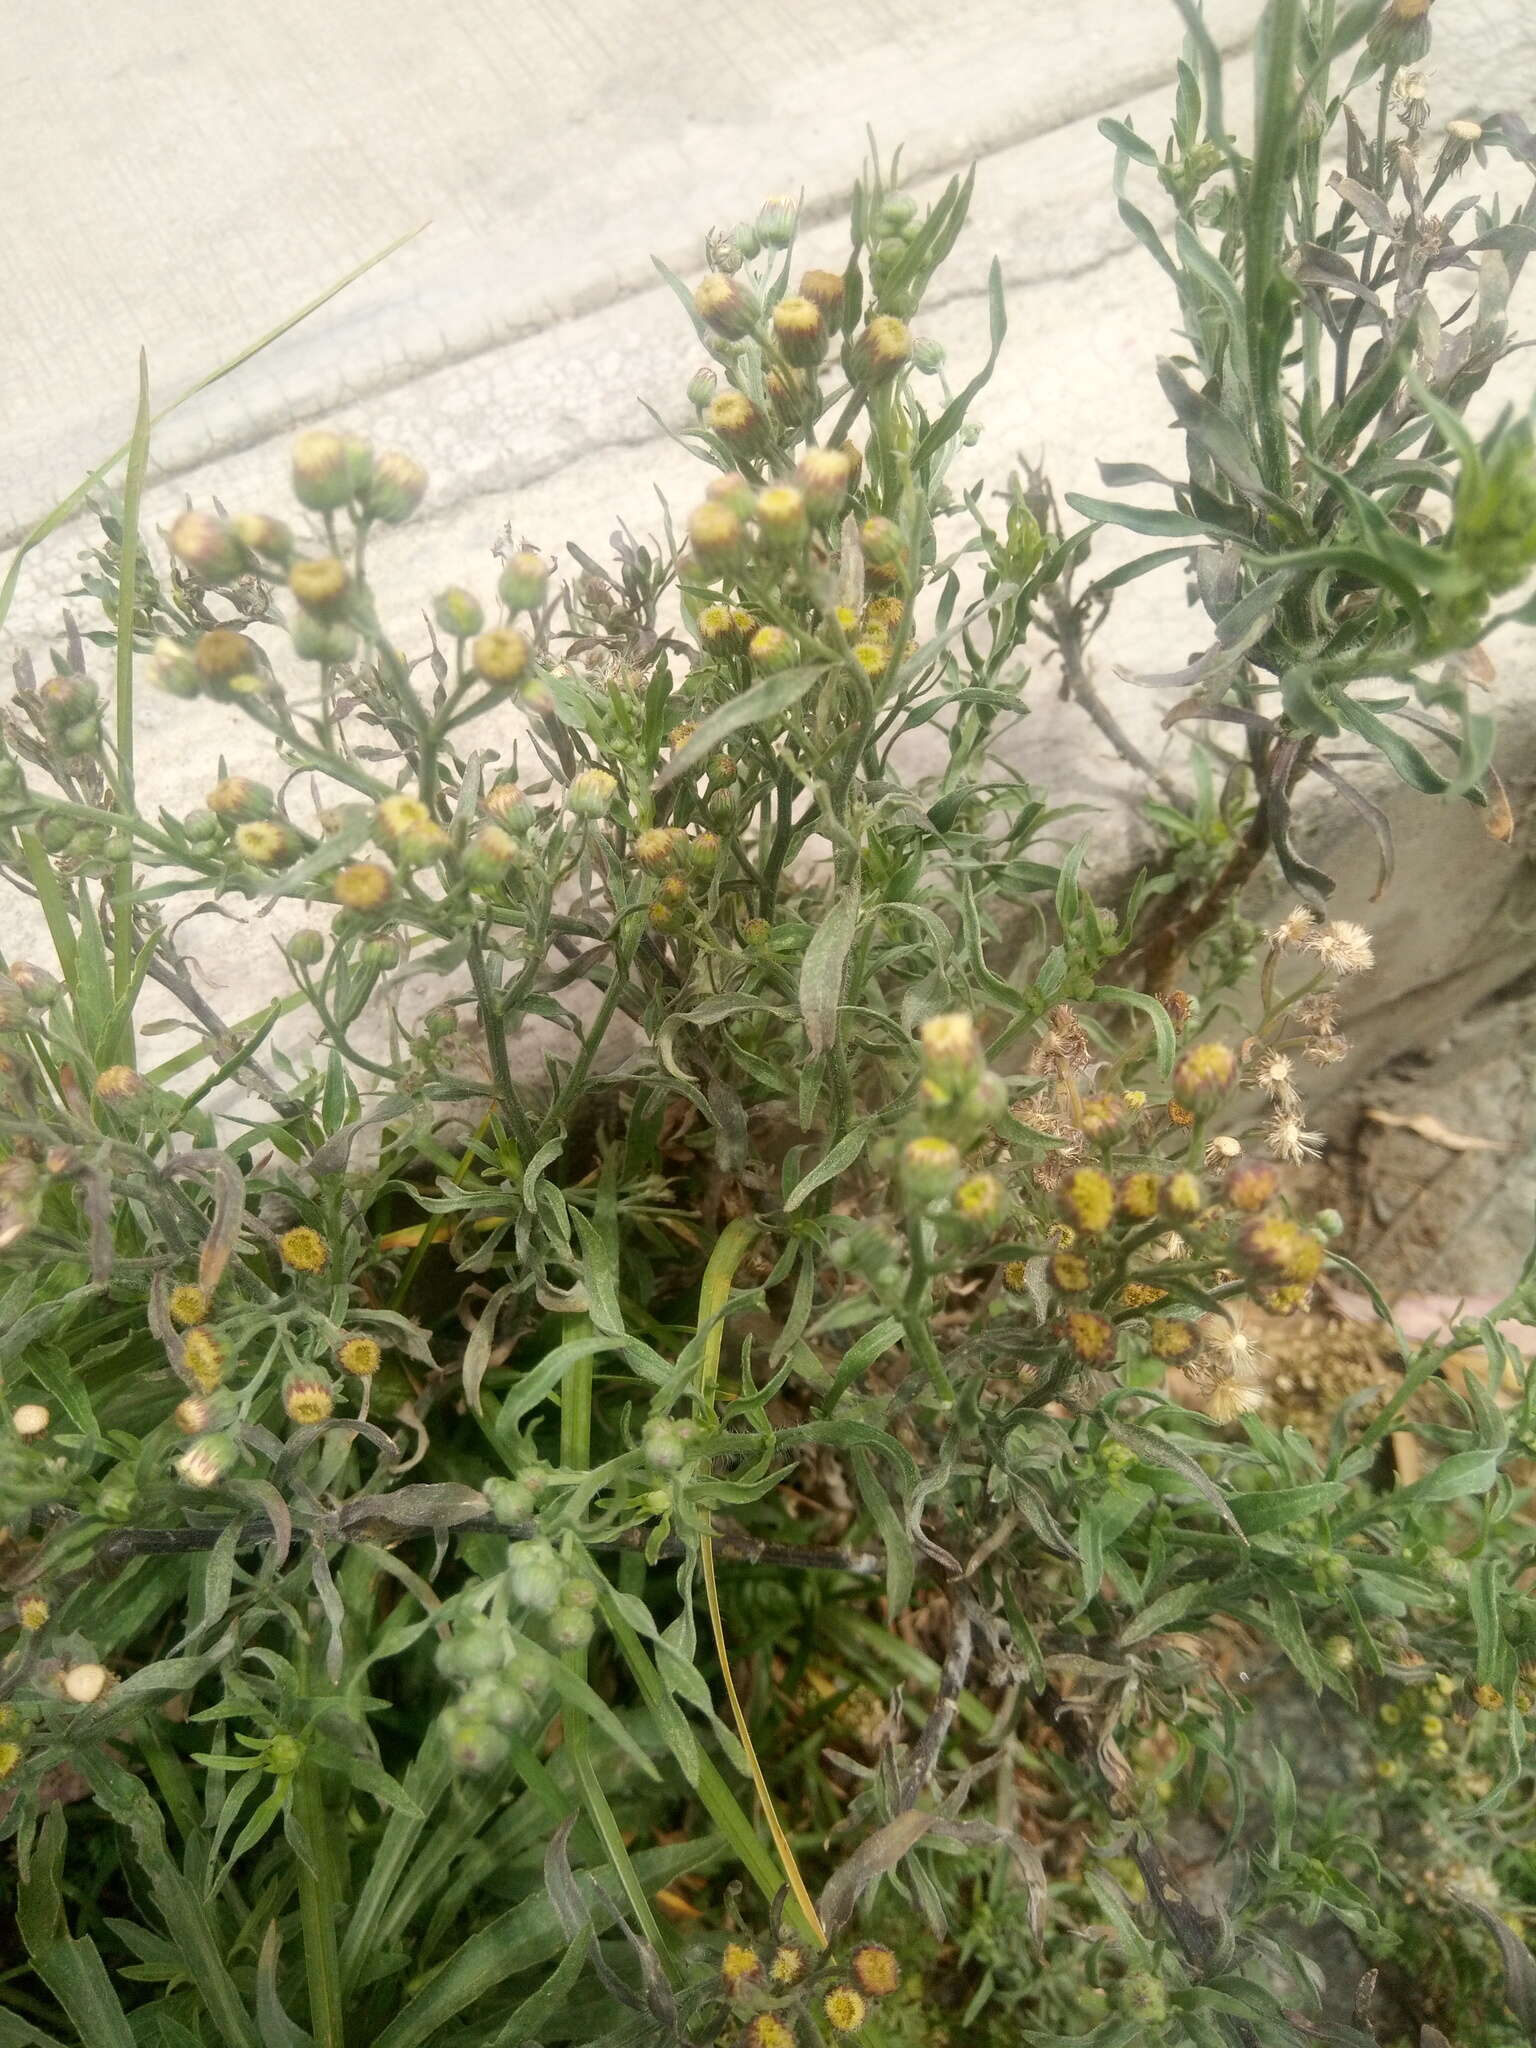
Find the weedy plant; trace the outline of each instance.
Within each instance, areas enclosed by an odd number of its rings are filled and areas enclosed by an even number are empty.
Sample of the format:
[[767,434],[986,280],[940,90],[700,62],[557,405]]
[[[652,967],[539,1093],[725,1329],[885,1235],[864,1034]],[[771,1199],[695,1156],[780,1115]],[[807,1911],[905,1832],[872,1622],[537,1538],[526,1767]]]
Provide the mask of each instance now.
[[[1496,1316],[1401,1354],[1393,1391],[1351,1399],[1316,1438],[1269,1416],[1247,1311],[1295,1312],[1331,1268],[1370,1286],[1288,1176],[1312,1153],[1303,1076],[1341,1057],[1339,985],[1371,968],[1369,935],[1323,912],[1329,881],[1294,850],[1290,809],[1306,777],[1376,820],[1359,753],[1509,823],[1467,677],[1536,560],[1531,422],[1508,414],[1474,440],[1461,415],[1508,345],[1504,305],[1536,223],[1462,191],[1493,150],[1536,162],[1511,113],[1426,130],[1427,1],[1268,0],[1250,143],[1230,132],[1214,50],[1194,6],[1166,148],[1108,122],[1120,174],[1160,187],[1167,229],[1123,196],[1123,217],[1176,287],[1181,350],[1157,374],[1187,434],[1188,476],[1105,469],[1172,502],[1057,501],[1040,475],[968,481],[973,409],[1005,338],[996,265],[987,360],[954,385],[921,313],[966,220],[969,178],[923,207],[877,157],[855,187],[846,267],[802,268],[792,201],[708,242],[706,275],[677,289],[705,354],[679,435],[710,476],[678,532],[556,569],[526,545],[437,599],[411,647],[383,632],[367,549],[428,491],[415,461],[336,431],[300,435],[285,516],[188,507],[157,545],[139,532],[146,410],[82,582],[108,623],[67,633],[45,681],[22,664],[0,759],[0,863],[46,920],[57,958],[0,979],[6,1640],[0,1749],[18,1940],[0,1970],[0,2043],[253,2048],[509,2048],[516,2042],[824,2042],[1507,2043],[1536,2037],[1530,1765],[1536,1626],[1527,1552],[1533,1396],[1498,1322],[1536,1316],[1532,1265]],[[1060,813],[1007,762],[1037,630],[1103,730],[1138,763],[1084,656],[1117,588],[1180,563],[1215,634],[1170,714],[1215,728],[1185,773],[1143,765],[1167,857],[1097,904]],[[207,801],[184,817],[135,804],[133,689],[237,705],[271,740],[268,781],[209,768]],[[284,952],[291,988],[241,1024],[210,1010],[177,939],[191,907],[250,917],[279,900],[311,909]],[[153,979],[186,1005],[197,1041],[156,1066],[139,998]],[[1301,902],[1269,933],[1240,916],[1240,887],[1272,855]],[[1094,529],[1113,521],[1167,544],[1093,577]],[[306,1056],[275,1031],[297,1009],[318,1026]],[[1442,1382],[1444,1357],[1472,1346],[1488,1370]]]

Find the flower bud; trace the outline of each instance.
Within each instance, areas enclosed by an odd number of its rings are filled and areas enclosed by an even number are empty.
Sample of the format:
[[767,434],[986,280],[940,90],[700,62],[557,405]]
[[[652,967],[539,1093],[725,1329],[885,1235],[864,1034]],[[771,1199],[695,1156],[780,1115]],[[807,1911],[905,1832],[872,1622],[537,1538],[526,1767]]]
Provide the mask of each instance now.
[[736,616],[731,607],[721,604],[714,604],[704,607],[697,617],[695,624],[701,643],[707,651],[717,654],[735,650],[739,645],[741,636]]
[[380,1346],[371,1336],[356,1333],[344,1336],[335,1351],[336,1360],[344,1371],[362,1379],[369,1379],[378,1371],[381,1361]]
[[796,481],[803,496],[807,512],[818,524],[829,523],[840,515],[846,500],[849,484],[849,466],[846,454],[839,450],[830,448],[814,448],[806,451],[797,466]]
[[142,1101],[149,1093],[148,1085],[140,1074],[130,1066],[120,1064],[109,1066],[101,1070],[96,1079],[94,1092],[98,1100],[115,1108],[121,1108]]
[[1323,1241],[1284,1216],[1259,1217],[1244,1226],[1234,1242],[1232,1257],[1239,1270],[1255,1281],[1302,1287],[1310,1284],[1321,1270],[1325,1254]]
[[199,1437],[174,1459],[174,1467],[182,1482],[201,1490],[207,1490],[217,1485],[235,1465],[239,1456],[239,1446],[234,1436],[225,1430]]
[[180,1432],[189,1436],[200,1436],[229,1428],[237,1418],[235,1401],[228,1389],[220,1386],[207,1391],[189,1395],[179,1403],[173,1412],[173,1421]]
[[1191,1357],[1200,1347],[1200,1335],[1196,1326],[1190,1322],[1166,1317],[1152,1318],[1148,1325],[1146,1344],[1152,1355],[1165,1362],[1177,1362]]
[[763,246],[773,248],[787,248],[795,238],[799,208],[798,201],[789,195],[775,195],[764,201],[759,211],[755,225],[757,236]]
[[749,643],[748,654],[754,666],[766,672],[783,669],[793,665],[798,657],[798,650],[792,635],[780,627],[765,626],[758,629]]
[[222,1337],[202,1324],[189,1329],[183,1342],[182,1364],[187,1373],[204,1394],[209,1394],[222,1385],[228,1354],[228,1347]]
[[771,322],[774,339],[785,360],[792,365],[804,367],[819,362],[827,346],[826,328],[820,309],[808,298],[793,296],[781,300],[774,309]]
[[762,440],[764,431],[763,416],[749,397],[739,391],[728,390],[716,395],[705,411],[705,424],[731,449],[752,449]]
[[902,1977],[898,1960],[889,1948],[877,1942],[865,1942],[855,1948],[849,1958],[850,1971],[859,1988],[870,1997],[880,1998],[892,1995],[900,1988]]
[[509,1589],[513,1598],[536,1613],[551,1614],[556,1606],[567,1575],[566,1568],[551,1544],[543,1539],[532,1539],[509,1546],[507,1572]]
[[302,842],[294,829],[282,821],[267,820],[244,823],[238,826],[233,836],[236,851],[255,866],[276,869],[292,864],[302,850]]
[[206,807],[228,826],[270,817],[274,807],[274,794],[268,786],[245,777],[229,776],[220,780],[206,795]]
[[46,1625],[50,1612],[49,1602],[42,1595],[30,1594],[21,1596],[16,1602],[15,1611],[17,1621],[22,1630],[28,1633],[36,1633]]
[[295,497],[308,509],[323,512],[337,509],[347,504],[353,493],[352,470],[347,446],[340,435],[328,430],[311,430],[300,435],[294,442],[291,457],[292,485]]
[[907,555],[906,543],[899,528],[888,518],[877,516],[863,522],[859,537],[868,583],[879,585],[891,585],[900,582]]
[[170,1289],[167,1302],[168,1312],[173,1323],[180,1328],[194,1327],[207,1320],[211,1306],[207,1292],[201,1286],[191,1283],[181,1283]]
[[532,649],[524,634],[513,628],[494,628],[479,635],[473,642],[473,657],[475,669],[484,681],[497,686],[508,686],[517,682],[528,670]]
[[152,685],[170,695],[185,700],[197,697],[202,680],[191,651],[166,636],[156,641],[151,654],[148,672]]
[[181,565],[201,583],[217,586],[234,581],[251,569],[250,556],[228,524],[211,514],[188,509],[177,517],[167,535],[168,546]]
[[507,560],[498,583],[498,591],[504,605],[513,613],[537,610],[544,602],[548,585],[548,569],[542,556],[531,550],[519,550]]
[[922,1025],[919,1036],[924,1077],[936,1083],[947,1094],[958,1092],[979,1077],[983,1069],[982,1047],[972,1017],[964,1011],[933,1015]]
[[535,1492],[520,1479],[491,1476],[484,1481],[481,1488],[496,1519],[502,1526],[510,1527],[528,1521],[535,1511],[536,1501]]
[[1237,1059],[1231,1048],[1215,1040],[1195,1044],[1185,1052],[1174,1067],[1172,1081],[1174,1099],[1183,1107],[1198,1112],[1207,1111],[1231,1089],[1237,1077]]
[[316,1230],[307,1226],[297,1226],[282,1233],[278,1240],[278,1251],[283,1264],[291,1271],[309,1274],[317,1274],[324,1271],[330,1256],[330,1249],[324,1237]]
[[458,640],[472,639],[483,631],[485,616],[483,606],[473,593],[459,586],[450,586],[438,595],[434,602],[434,619],[439,630],[449,637]]
[[355,656],[358,635],[351,626],[339,619],[324,619],[302,610],[292,620],[289,628],[292,647],[298,659],[334,666],[346,664]]
[[646,1464],[655,1472],[672,1473],[681,1470],[688,1461],[690,1441],[694,1434],[693,1426],[686,1421],[663,1417],[651,1417],[642,1425],[641,1446]]
[[294,541],[291,529],[282,521],[260,514],[237,514],[230,522],[231,529],[240,544],[251,552],[281,566],[287,563],[293,552]]
[[476,1775],[486,1775],[500,1767],[506,1760],[509,1746],[507,1737],[490,1719],[474,1716],[464,1717],[455,1712],[443,1715],[448,1753],[454,1768]]
[[520,835],[527,832],[535,822],[536,814],[534,807],[517,782],[507,781],[495,784],[483,799],[483,806],[489,815],[511,833]]
[[1084,1365],[1103,1367],[1113,1362],[1117,1349],[1117,1335],[1114,1324],[1101,1313],[1085,1309],[1074,1309],[1067,1312],[1055,1327],[1058,1336],[1073,1356]]
[[332,893],[334,900],[344,908],[355,912],[368,913],[380,910],[390,902],[393,892],[393,878],[389,870],[374,862],[361,862],[344,865],[333,880]]
[[410,870],[434,865],[447,859],[453,848],[453,841],[448,831],[433,818],[409,826],[401,833],[395,848],[396,861],[401,870]]
[[403,524],[418,507],[428,487],[428,474],[422,466],[400,450],[383,450],[373,459],[371,475],[361,495],[367,513],[390,524]]
[[1107,1175],[1096,1167],[1079,1167],[1068,1176],[1058,1196],[1058,1203],[1063,1215],[1075,1228],[1089,1235],[1098,1235],[1107,1230],[1113,1219],[1116,1190]]
[[901,1157],[901,1173],[903,1185],[909,1197],[921,1203],[949,1197],[961,1178],[961,1158],[958,1150],[950,1141],[934,1136],[923,1136],[910,1141],[903,1149]]
[[297,602],[309,613],[322,618],[332,617],[345,608],[351,591],[351,577],[345,565],[335,555],[320,558],[295,561],[290,570],[288,580],[289,588]]
[[729,339],[738,338],[750,332],[756,310],[749,291],[735,278],[713,271],[698,284],[693,295],[695,309],[701,321],[716,333]]
[[313,1425],[327,1420],[334,1412],[334,1393],[330,1382],[322,1375],[295,1366],[285,1377],[282,1388],[282,1401],[285,1412],[290,1420],[299,1425]]
[[194,649],[193,658],[199,675],[206,684],[227,686],[236,676],[259,669],[260,656],[255,644],[244,635],[227,628],[216,628],[201,634]]
[[612,774],[600,769],[591,769],[578,773],[566,791],[566,805],[575,817],[588,821],[595,821],[605,816],[617,792],[617,780]]
[[0,1031],[16,1030],[24,1026],[29,1020],[29,1007],[24,991],[12,977],[0,975]]
[[1201,1184],[1194,1174],[1187,1171],[1180,1171],[1171,1175],[1163,1182],[1160,1194],[1161,1212],[1174,1222],[1186,1222],[1200,1215],[1205,1199]]
[[936,374],[946,362],[947,352],[942,344],[928,337],[915,339],[912,349],[912,359],[915,367],[922,373],[928,375]]
[[689,402],[697,412],[703,412],[718,388],[718,375],[712,368],[705,366],[695,371],[688,381],[686,393]]
[[804,273],[799,283],[799,296],[817,307],[828,333],[834,333],[841,327],[845,300],[845,280],[843,274],[813,267]]
[[323,934],[314,927],[303,927],[288,941],[286,952],[288,959],[296,966],[305,968],[317,965],[323,960],[325,953],[325,940]]
[[1279,1190],[1279,1176],[1275,1168],[1267,1163],[1249,1161],[1235,1164],[1226,1176],[1224,1187],[1226,1200],[1231,1206],[1248,1213],[1256,1213],[1264,1208]]
[[651,827],[641,832],[634,841],[633,854],[638,865],[649,874],[662,875],[675,869],[684,852],[686,840],[680,829],[671,827]]
[[1120,1183],[1117,1195],[1117,1205],[1121,1214],[1132,1221],[1149,1221],[1158,1214],[1161,1185],[1160,1177],[1154,1173],[1143,1171],[1130,1174]]
[[706,501],[726,506],[742,521],[750,519],[755,509],[756,491],[750,480],[739,472],[730,472],[714,477],[706,488]]
[[462,859],[462,869],[466,879],[476,886],[487,887],[498,883],[521,854],[522,850],[519,842],[499,826],[489,823],[478,828],[469,838]]
[[1051,1283],[1059,1292],[1070,1294],[1087,1292],[1092,1284],[1092,1272],[1086,1260],[1075,1252],[1057,1252],[1048,1261],[1048,1270]]
[[867,325],[853,346],[851,353],[851,371],[856,382],[866,385],[878,384],[895,375],[910,359],[912,347],[910,334],[904,322],[891,315],[876,315]]
[[21,1403],[12,1413],[11,1426],[15,1435],[25,1441],[30,1441],[46,1433],[50,1426],[51,1418],[49,1409],[42,1403]]
[[730,566],[739,558],[743,537],[742,521],[730,506],[721,502],[707,501],[694,510],[688,522],[689,542],[696,560],[706,571],[716,573]]
[[756,500],[755,513],[759,533],[764,543],[778,550],[789,551],[803,545],[808,529],[805,501],[799,490],[790,485],[773,485],[761,492]]
[[951,1200],[952,1211],[961,1222],[978,1230],[992,1230],[1001,1219],[1006,1207],[1006,1190],[996,1176],[990,1173],[980,1173],[966,1178],[955,1190]]
[[551,1647],[561,1651],[572,1651],[584,1648],[589,1644],[595,1632],[595,1620],[593,1614],[584,1608],[568,1606],[562,1603],[556,1606],[549,1619],[547,1632]]

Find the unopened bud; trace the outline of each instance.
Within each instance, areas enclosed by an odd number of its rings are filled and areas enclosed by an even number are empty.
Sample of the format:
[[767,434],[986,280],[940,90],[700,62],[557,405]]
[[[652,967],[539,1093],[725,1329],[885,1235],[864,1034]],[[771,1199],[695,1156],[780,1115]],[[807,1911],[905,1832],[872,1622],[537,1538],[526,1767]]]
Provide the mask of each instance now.
[[851,354],[851,368],[856,381],[868,385],[880,383],[895,375],[909,361],[912,350],[911,338],[905,323],[891,315],[878,315],[868,323],[854,345]]
[[510,628],[494,628],[479,635],[472,644],[475,669],[486,682],[499,686],[508,686],[518,681],[526,672],[531,658],[531,646],[521,631]]
[[715,394],[718,387],[718,377],[716,372],[707,366],[703,366],[694,372],[687,383],[686,394],[689,402],[697,412],[702,412]]
[[434,601],[434,619],[440,631],[457,640],[471,639],[480,634],[484,626],[485,615],[483,606],[473,593],[459,586],[452,586],[439,594]]
[[295,1367],[285,1377],[282,1390],[283,1407],[290,1420],[300,1425],[314,1425],[326,1420],[334,1413],[334,1394],[330,1383],[321,1375]]
[[758,629],[749,643],[748,654],[755,667],[769,672],[793,665],[797,658],[798,651],[793,637],[785,629],[774,626],[765,626]]
[[778,550],[791,550],[801,545],[807,535],[808,523],[804,498],[798,489],[789,485],[773,485],[761,492],[756,501],[755,515],[760,537]]
[[740,555],[743,536],[741,518],[728,504],[707,500],[691,514],[688,525],[689,542],[696,560],[708,571],[717,571],[733,564]]
[[1188,1049],[1179,1060],[1173,1071],[1173,1092],[1175,1100],[1183,1107],[1196,1111],[1207,1110],[1231,1089],[1237,1076],[1237,1059],[1231,1048],[1219,1041],[1212,1040],[1200,1043]]
[[551,1544],[541,1538],[511,1544],[507,1556],[508,1586],[513,1598],[535,1612],[549,1615],[556,1606],[567,1576],[566,1568]]
[[519,550],[510,557],[505,565],[498,583],[498,591],[503,603],[513,613],[537,610],[544,602],[548,585],[548,570],[542,556],[531,550]]
[[573,779],[566,792],[567,806],[576,817],[590,821],[602,818],[606,813],[617,791],[618,785],[615,777],[604,770],[593,769],[582,772]]
[[400,524],[407,520],[420,504],[428,486],[427,471],[409,455],[397,450],[384,450],[373,459],[371,476],[362,495],[367,513],[390,524]]
[[351,661],[357,649],[356,631],[343,620],[323,618],[301,610],[293,619],[290,626],[290,637],[294,652],[299,659],[339,667]]
[[175,697],[188,700],[197,697],[202,679],[191,651],[167,636],[156,641],[151,654],[148,673],[153,686]]
[[757,236],[765,247],[786,249],[795,237],[799,210],[798,203],[792,196],[776,195],[766,200],[760,209],[755,223]]
[[294,965],[302,967],[311,967],[320,963],[325,953],[325,941],[321,932],[313,927],[305,927],[296,932],[289,941],[286,948],[287,956]]
[[849,465],[845,452],[830,448],[812,448],[805,453],[796,469],[796,481],[803,496],[807,512],[818,523],[829,522],[839,516],[846,500],[849,486]]
[[183,567],[204,584],[219,585],[233,582],[252,567],[249,555],[227,523],[211,514],[188,509],[179,515],[170,528],[167,537],[169,547]]
[[313,430],[298,436],[292,450],[292,484],[295,497],[308,509],[322,512],[338,509],[347,503],[353,492],[352,473],[346,444],[340,435],[328,430]]
[[926,1136],[914,1139],[904,1147],[901,1157],[902,1183],[909,1196],[922,1202],[948,1197],[960,1181],[961,1159],[957,1148],[949,1141],[938,1137]]
[[845,298],[845,280],[843,274],[824,269],[810,269],[803,274],[799,286],[799,296],[816,306],[829,333],[835,333],[841,325]]
[[97,1077],[94,1091],[98,1100],[114,1107],[123,1107],[142,1100],[149,1094],[148,1085],[140,1074],[130,1066],[118,1064],[102,1069]]
[[694,291],[694,307],[701,321],[719,335],[733,340],[750,332],[755,310],[749,291],[735,278],[713,271],[701,281]]
[[231,530],[242,545],[251,552],[279,565],[285,564],[292,555],[294,542],[291,530],[284,522],[261,514],[238,514],[230,522]]
[[333,616],[345,607],[350,593],[351,577],[346,567],[337,557],[327,556],[316,559],[296,561],[289,571],[289,587],[297,602],[307,611],[321,617]]
[[761,441],[764,428],[763,416],[749,397],[739,391],[728,390],[716,395],[705,411],[705,423],[729,448],[751,448]]
[[229,1432],[217,1432],[200,1438],[179,1454],[174,1462],[176,1472],[183,1482],[201,1490],[207,1490],[218,1484],[234,1466],[239,1456],[237,1440]]
[[537,819],[535,809],[518,783],[508,781],[495,784],[484,798],[484,807],[488,814],[511,833],[520,834],[527,832]]
[[827,344],[826,328],[820,309],[808,298],[793,296],[782,299],[774,309],[771,322],[774,340],[786,361],[795,366],[811,366],[821,359]]
[[488,824],[477,829],[469,838],[462,859],[463,872],[469,881],[481,887],[490,886],[501,880],[522,851],[518,841],[498,825]]
[[271,816],[274,806],[274,794],[268,786],[245,777],[229,776],[221,779],[206,795],[206,807],[228,826]]
[[393,878],[389,870],[374,861],[346,864],[332,881],[332,894],[336,902],[346,909],[356,912],[367,913],[378,911],[388,904],[393,894]]

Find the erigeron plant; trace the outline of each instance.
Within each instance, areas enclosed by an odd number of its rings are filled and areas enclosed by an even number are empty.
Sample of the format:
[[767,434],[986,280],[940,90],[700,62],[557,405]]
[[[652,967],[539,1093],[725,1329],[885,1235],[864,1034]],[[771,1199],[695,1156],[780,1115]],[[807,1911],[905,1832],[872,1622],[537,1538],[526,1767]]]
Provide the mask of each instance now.
[[[0,862],[46,916],[58,959],[0,979],[5,1559],[14,1617],[0,1755],[25,1876],[26,2015],[243,2044],[524,2040],[576,1998],[590,2040],[834,2040],[1010,2038],[1385,2043],[1390,2015],[1322,2020],[1317,1969],[1287,1927],[1327,1913],[1390,1967],[1421,1825],[1433,1836],[1434,2022],[1504,2025],[1472,1989],[1483,1912],[1521,2007],[1526,1866],[1488,1821],[1524,1802],[1536,1607],[1508,1530],[1536,1420],[1496,1318],[1405,1354],[1400,1389],[1314,1443],[1270,1417],[1243,1305],[1294,1314],[1345,1255],[1338,1216],[1298,1201],[1293,1170],[1315,1155],[1304,1076],[1342,1057],[1341,998],[1372,952],[1291,846],[1289,804],[1304,773],[1361,802],[1325,742],[1348,730],[1425,789],[1501,804],[1461,666],[1536,557],[1530,430],[1507,418],[1474,444],[1459,414],[1507,345],[1503,307],[1531,222],[1426,210],[1475,153],[1530,150],[1513,115],[1454,127],[1426,179],[1417,63],[1428,10],[1394,0],[1378,16],[1270,0],[1252,154],[1232,142],[1197,17],[1168,150],[1108,126],[1176,206],[1172,246],[1124,202],[1178,286],[1190,357],[1161,375],[1191,448],[1173,509],[1066,501],[1180,544],[1083,583],[1091,541],[1032,473],[987,496],[964,465],[1005,317],[994,265],[989,359],[958,388],[922,325],[925,295],[964,227],[969,179],[925,208],[877,161],[856,186],[845,269],[800,266],[792,200],[709,242],[706,276],[677,286],[704,353],[679,434],[712,475],[672,530],[571,571],[523,544],[431,600],[419,640],[384,633],[369,544],[420,507],[429,479],[410,457],[325,428],[294,444],[291,515],[188,507],[156,546],[137,532],[144,431],[83,581],[110,623],[67,634],[44,683],[24,666],[0,764]],[[1171,860],[1106,909],[1085,891],[1084,849],[999,751],[1028,706],[1026,634],[1043,632],[1073,693],[1135,763],[1084,655],[1116,587],[1172,554],[1190,562],[1217,636],[1176,710],[1243,734],[1219,799],[1173,785]],[[237,705],[272,743],[265,781],[210,761],[206,801],[184,817],[134,806],[134,673],[178,698]],[[285,953],[291,993],[243,1024],[212,1014],[177,946],[187,906],[307,906]],[[65,1765],[115,1824],[145,1929],[72,1908],[77,1926],[138,1973],[114,1983],[62,1939],[64,1819],[43,1795]],[[1245,1726],[1250,1677],[1285,1669],[1347,1727],[1364,1761],[1349,1800],[1316,1812]],[[1193,1906],[1176,1871],[1178,1825],[1200,1821],[1243,1850],[1220,1914]],[[146,975],[183,999],[203,1036],[158,1066],[134,1015]],[[1412,1396],[1470,1341],[1520,1390],[1505,1408],[1475,1378],[1428,1412]],[[1236,892],[1270,852],[1304,900],[1268,934],[1241,919]],[[1428,275],[1448,254],[1479,269],[1463,322],[1431,312]],[[811,1678],[890,1709],[829,1744]],[[1383,1484],[1381,1447],[1409,1430],[1439,1459],[1412,1485]],[[278,1011],[306,1008],[319,1028],[313,1059],[273,1050]],[[942,767],[913,787],[902,743],[942,733]],[[1343,127],[1348,179],[1325,184],[1323,135]],[[513,1057],[530,1025],[553,1033],[541,1070]],[[117,650],[110,726],[91,647]],[[425,972],[442,995],[418,1018],[400,992]],[[1348,94],[1377,96],[1373,147]]]

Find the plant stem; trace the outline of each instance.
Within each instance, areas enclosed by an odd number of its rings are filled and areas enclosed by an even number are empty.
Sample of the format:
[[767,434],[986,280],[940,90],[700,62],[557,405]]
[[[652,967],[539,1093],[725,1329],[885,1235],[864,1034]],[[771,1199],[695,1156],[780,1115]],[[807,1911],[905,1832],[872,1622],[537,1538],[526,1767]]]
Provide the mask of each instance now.
[[346,2048],[335,1918],[337,1899],[331,1840],[318,1766],[307,1756],[293,1776],[293,1812],[305,1835],[306,1856],[298,1859],[300,1914],[309,1995],[310,2025],[319,2048]]

